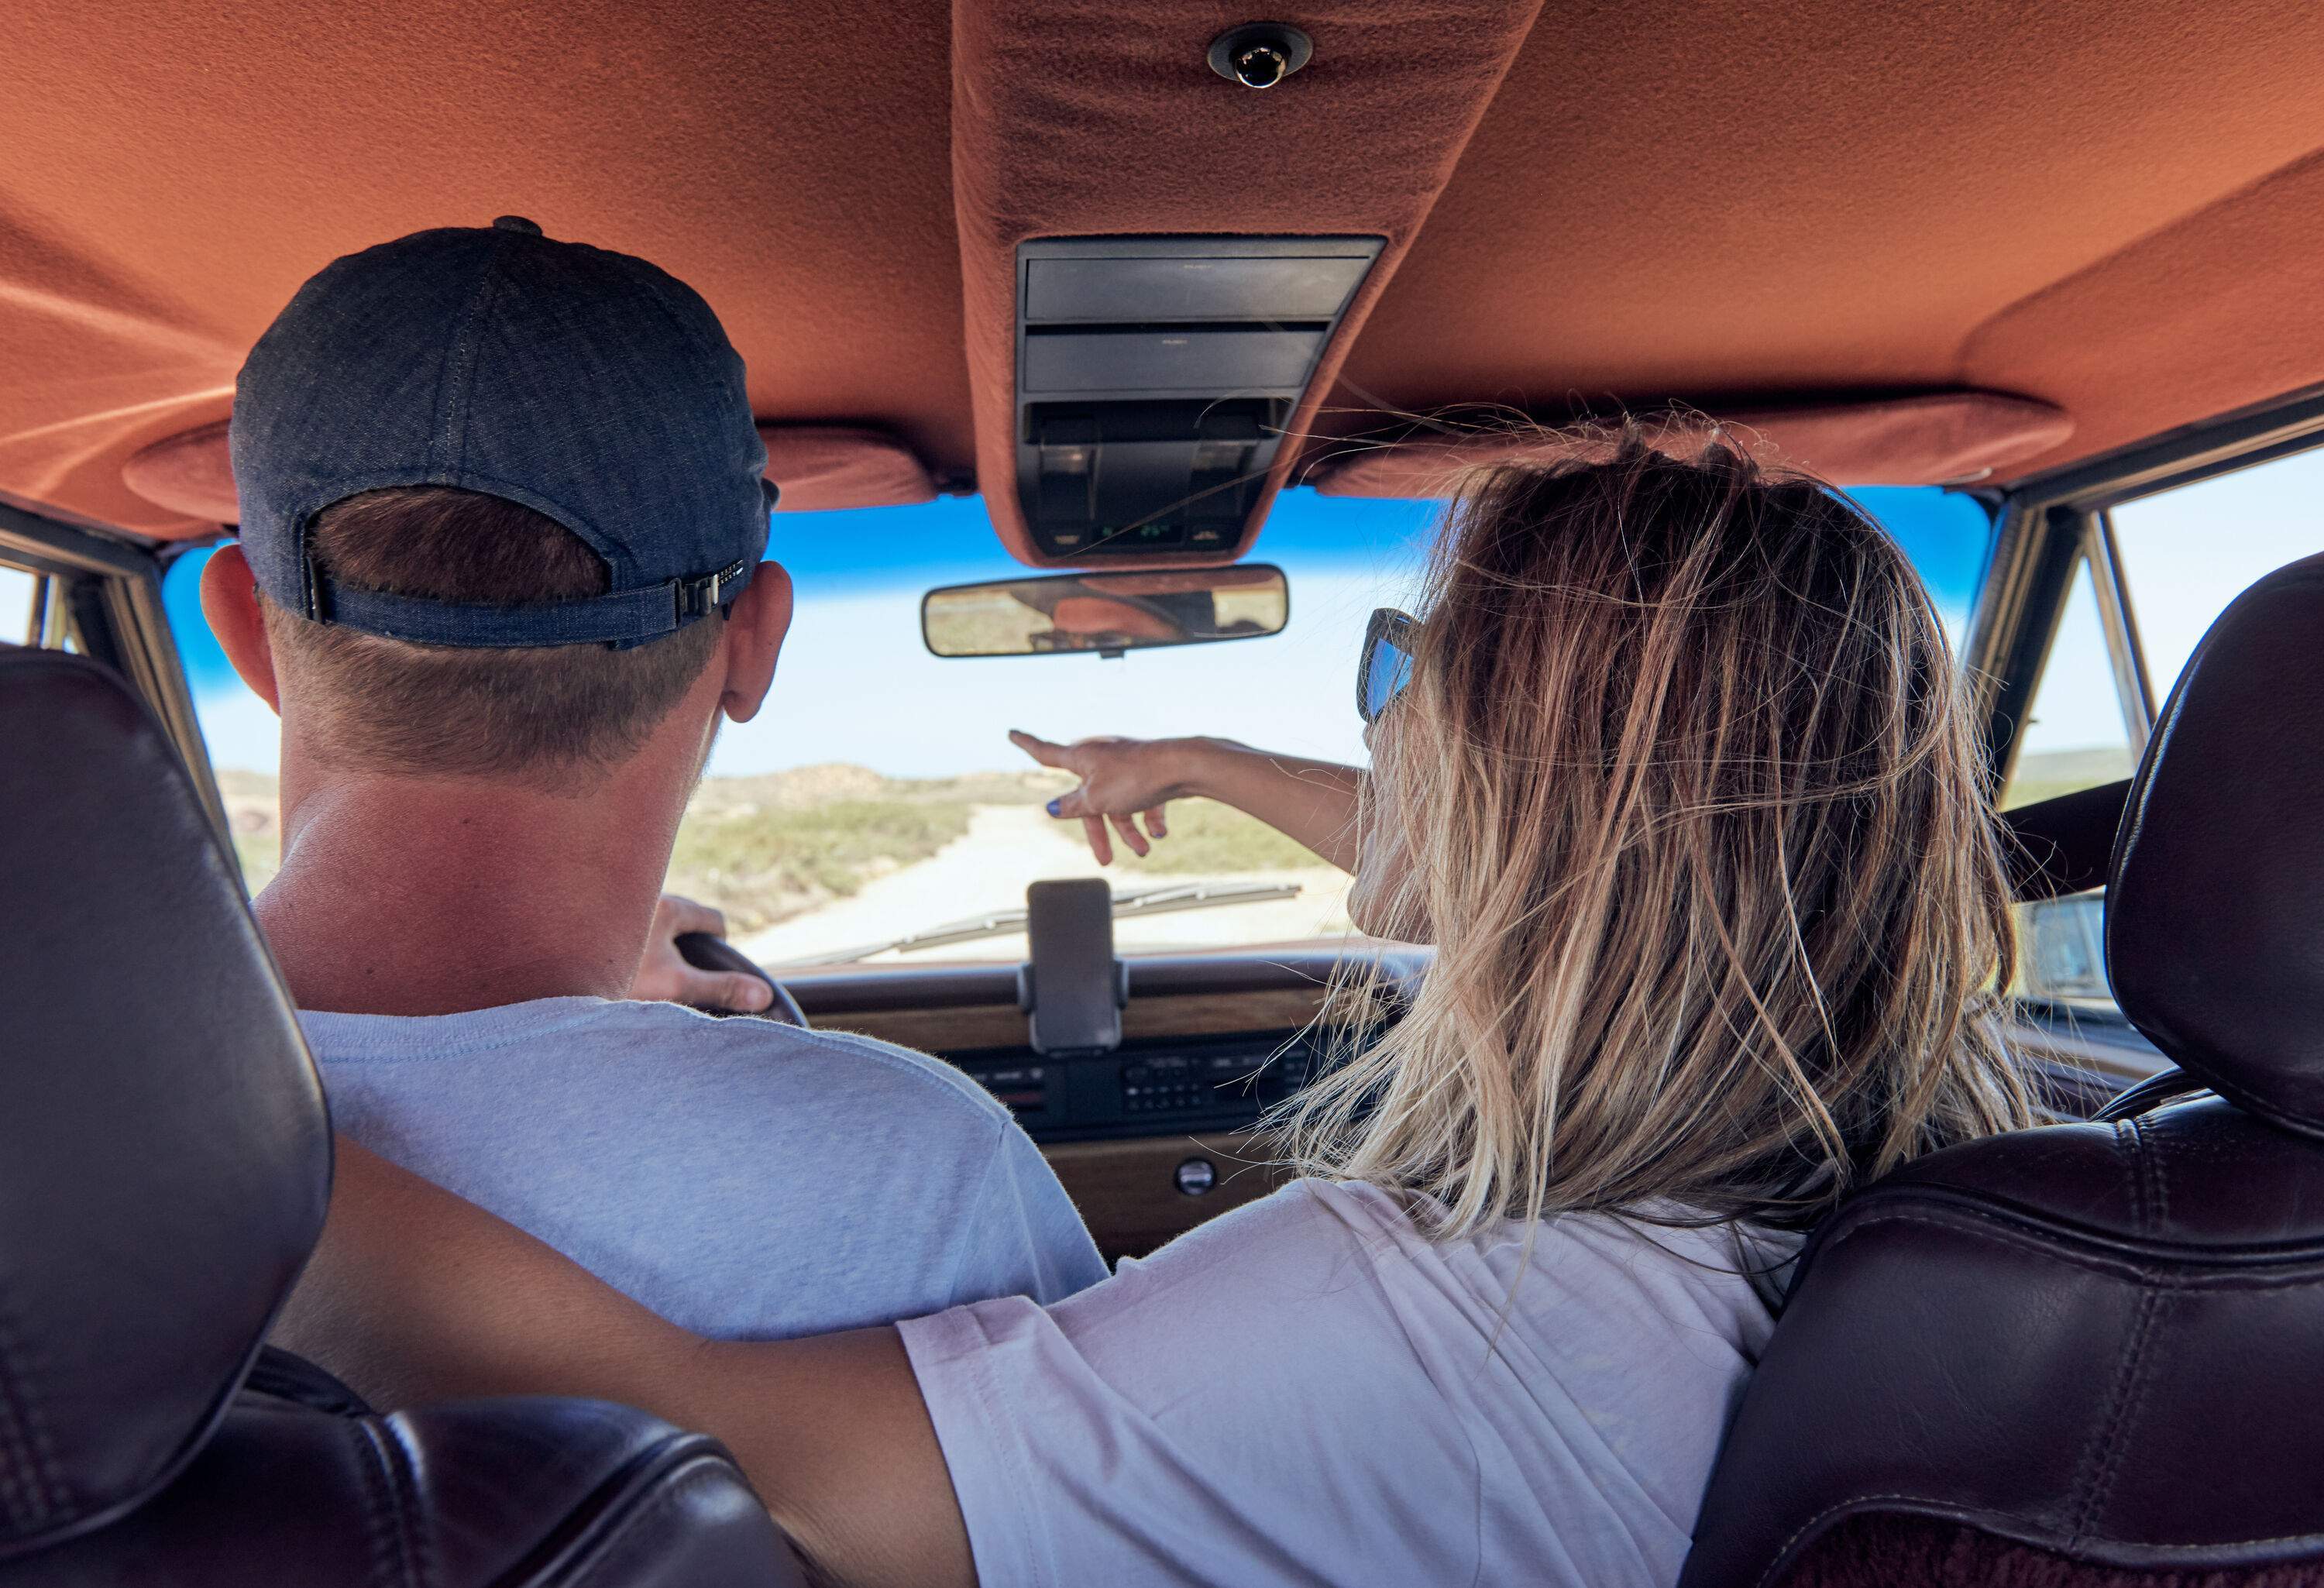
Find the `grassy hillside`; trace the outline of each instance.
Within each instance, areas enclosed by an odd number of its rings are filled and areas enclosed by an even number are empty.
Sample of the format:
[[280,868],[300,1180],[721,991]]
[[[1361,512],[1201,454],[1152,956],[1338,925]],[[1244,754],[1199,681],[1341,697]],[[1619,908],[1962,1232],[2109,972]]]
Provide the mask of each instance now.
[[927,857],[964,833],[973,806],[1045,802],[1071,781],[1041,770],[928,780],[890,779],[860,766],[832,764],[754,777],[708,779],[699,787],[681,826],[666,886],[725,911],[733,932],[755,930],[857,891],[867,881]]
[[2128,778],[2134,770],[2126,748],[2107,747],[2021,755],[2001,802],[2002,809],[2011,808]]
[[[930,780],[891,779],[859,766],[831,764],[761,776],[706,779],[691,800],[675,847],[667,887],[724,910],[734,932],[753,931],[856,891],[869,880],[926,858],[964,834],[974,806],[1042,803],[1074,785],[1071,777],[1044,769]],[[1168,836],[1144,862],[1117,845],[1118,864],[1126,872],[1162,875],[1216,875],[1309,868],[1322,863],[1318,857],[1247,816],[1213,802],[1189,799],[1169,807]],[[247,885],[254,892],[272,878],[280,861],[274,778],[228,770],[218,774]]]
[[735,933],[756,930],[855,891],[870,880],[929,856],[965,833],[971,810],[977,805],[1038,803],[1053,797],[1072,780],[1042,770],[928,780],[888,778],[857,765],[830,764],[755,777],[707,779],[696,791],[678,836],[667,887],[724,910]]
[[1326,863],[1321,857],[1251,817],[1208,799],[1185,799],[1173,802],[1166,811],[1166,837],[1153,845],[1153,853],[1142,861],[1116,840],[1117,863],[1133,871],[1164,874],[1212,875],[1313,868]]
[[[668,887],[725,910],[735,931],[754,929],[856,891],[868,879],[926,857],[964,832],[972,806],[1043,802],[1071,784],[1070,779],[1043,770],[937,780],[890,780],[860,766],[824,765],[764,776],[706,779],[691,801],[676,845]],[[276,779],[266,774],[226,769],[217,774],[246,884],[254,893],[272,879],[280,864]]]
[[246,887],[254,895],[272,879],[279,867],[280,842],[276,779],[269,775],[233,769],[220,770],[217,776]]

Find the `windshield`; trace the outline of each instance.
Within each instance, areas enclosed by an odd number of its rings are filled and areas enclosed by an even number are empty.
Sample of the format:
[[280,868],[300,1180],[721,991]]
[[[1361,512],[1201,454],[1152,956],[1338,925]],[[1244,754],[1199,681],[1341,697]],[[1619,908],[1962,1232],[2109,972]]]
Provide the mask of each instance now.
[[[939,660],[921,644],[918,602],[929,587],[1025,573],[1000,547],[978,498],[949,498],[914,507],[776,516],[770,554],[793,573],[798,609],[771,694],[757,720],[723,732],[676,844],[668,887],[724,910],[735,944],[766,966],[1024,959],[1023,890],[1036,880],[1104,874],[1116,893],[1116,944],[1124,954],[1305,943],[1347,935],[1347,876],[1255,820],[1204,801],[1177,801],[1150,858],[1121,853],[1101,869],[1076,823],[1052,819],[1043,807],[1073,780],[1029,762],[1006,739],[1011,727],[1065,743],[1090,734],[1213,734],[1304,756],[1360,763],[1364,754],[1353,690],[1358,652],[1372,609],[1412,603],[1439,503],[1323,496],[1303,488],[1280,496],[1254,553],[1289,576],[1289,623],[1274,637],[1100,655],[1089,653]],[[198,614],[198,551],[172,567],[165,592],[250,885],[262,888],[277,863],[275,720],[232,674]],[[1854,492],[1909,551],[1958,642],[1988,548],[1991,521],[1977,501],[1930,488]]]

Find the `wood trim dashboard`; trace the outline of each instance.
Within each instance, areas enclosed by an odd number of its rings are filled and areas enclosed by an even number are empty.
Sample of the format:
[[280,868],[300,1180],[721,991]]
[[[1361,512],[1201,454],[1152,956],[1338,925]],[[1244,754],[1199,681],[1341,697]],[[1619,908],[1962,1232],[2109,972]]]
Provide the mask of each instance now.
[[[1266,1195],[1290,1177],[1248,1118],[1139,1116],[1058,1118],[1038,1104],[1072,1090],[1053,1075],[1035,1087],[1022,1078],[1058,1067],[1029,1049],[1013,965],[868,967],[796,974],[785,983],[818,1028],[858,1032],[951,1059],[1013,1104],[1082,1214],[1109,1263],[1144,1254],[1198,1224]],[[1370,960],[1406,987],[1426,970],[1427,950],[1354,941],[1342,947],[1306,945],[1231,953],[1130,958],[1120,1066],[1185,1061],[1218,1069],[1276,1051],[1288,1064],[1294,1037],[1318,1022],[1335,972],[1348,955]],[[2055,1118],[2084,1118],[2120,1087],[2166,1063],[2134,1032],[2107,1021],[2071,1019],[2027,1006],[2012,1023],[2009,1040],[2034,1066],[2047,1113]]]
[[[1130,958],[1122,1047],[1114,1057],[1059,1062],[1032,1053],[1011,964],[868,967],[787,974],[784,983],[817,1029],[851,1031],[926,1051],[958,1064],[1016,1109],[1078,1207],[1109,1263],[1147,1252],[1212,1217],[1264,1196],[1288,1177],[1249,1124],[1266,1098],[1282,1091],[1250,1088],[1250,1103],[1205,1108],[1197,1102],[1183,1121],[1171,1116],[1190,1086],[1164,1087],[1160,1114],[1122,1113],[1120,1096],[1167,1066],[1242,1068],[1281,1048],[1283,1065],[1296,1062],[1286,1046],[1323,1013],[1333,975],[1346,956],[1360,956],[1406,985],[1425,968],[1425,951],[1356,941],[1346,945]],[[1198,1079],[1191,1094],[1209,1096]]]
[[[1015,965],[998,964],[882,966],[784,974],[784,983],[817,1027],[861,1033],[938,1054],[1024,1043],[1026,1018],[1019,1008]],[[1127,959],[1130,1000],[1123,1017],[1124,1039],[1296,1029],[1314,1018],[1343,952],[1326,947],[1299,946],[1222,954],[1137,956]],[[1400,976],[1416,975],[1425,965],[1425,952],[1356,943],[1343,954],[1378,959]]]
[[1141,1257],[1204,1222],[1266,1196],[1293,1177],[1271,1155],[1267,1140],[1253,1132],[1237,1132],[1050,1144],[1043,1151],[1093,1233],[1110,1268],[1126,1257]]
[[[1082,1214],[1109,1263],[1144,1254],[1209,1219],[1268,1194],[1290,1177],[1247,1120],[1158,1118],[1150,1131],[1120,1118],[1087,1125],[1049,1118],[1023,1094],[994,1081],[1055,1067],[1029,1049],[1013,965],[869,967],[796,974],[785,983],[818,1028],[858,1032],[952,1059],[1013,1104]],[[1289,1054],[1293,1037],[1316,1024],[1342,956],[1364,957],[1408,987],[1426,970],[1427,950],[1354,941],[1342,947],[1305,945],[1222,954],[1136,957],[1127,960],[1130,999],[1123,1012],[1122,1065],[1183,1059],[1224,1065],[1219,1055]],[[2024,1007],[2012,1023],[2009,1040],[2034,1067],[2046,1113],[2056,1118],[2085,1118],[2125,1083],[2153,1073],[2166,1061],[2126,1027]],[[1044,1083],[1050,1097],[1067,1090],[1054,1076]]]

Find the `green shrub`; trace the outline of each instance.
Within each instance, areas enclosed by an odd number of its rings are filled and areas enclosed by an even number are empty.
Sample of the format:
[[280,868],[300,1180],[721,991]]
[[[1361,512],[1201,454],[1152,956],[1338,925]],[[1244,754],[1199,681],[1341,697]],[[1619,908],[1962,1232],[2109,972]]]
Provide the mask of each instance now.
[[1174,801],[1166,811],[1166,837],[1153,845],[1153,854],[1141,860],[1115,836],[1117,864],[1155,873],[1217,875],[1313,868],[1328,864],[1320,856],[1253,817],[1217,802],[1199,799]]
[[865,797],[770,808],[743,805],[690,810],[678,833],[666,888],[724,910],[732,932],[756,929],[834,898],[852,895],[872,878],[930,856],[966,832],[971,807],[965,800]]

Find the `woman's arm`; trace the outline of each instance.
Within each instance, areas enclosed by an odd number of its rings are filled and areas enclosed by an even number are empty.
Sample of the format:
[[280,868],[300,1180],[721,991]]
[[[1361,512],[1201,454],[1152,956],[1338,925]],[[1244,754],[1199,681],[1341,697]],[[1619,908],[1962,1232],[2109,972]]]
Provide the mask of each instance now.
[[587,1397],[626,1403],[721,1439],[734,1454],[774,1517],[823,1581],[862,1588],[973,1585],[976,1581],[964,1525],[933,1427],[898,1333],[886,1326],[791,1342],[710,1343],[667,1323],[520,1230],[340,1138],[329,1218],[320,1244],[275,1329],[274,1342],[318,1361],[377,1404],[392,1407],[450,1397],[530,1394]]
[[[1093,853],[1102,864],[1111,860],[1108,824],[1138,855],[1150,853],[1149,838],[1163,838],[1167,831],[1164,808],[1171,799],[1198,797],[1213,799],[1258,817],[1344,871],[1354,871],[1358,854],[1355,811],[1363,772],[1359,768],[1277,754],[1224,739],[1195,738],[1146,740],[1104,736],[1061,745],[1019,731],[1010,733],[1011,742],[1038,762],[1074,773],[1083,785],[1051,805],[1052,815],[1082,818]],[[1148,832],[1141,834],[1134,818],[1142,813]]]

